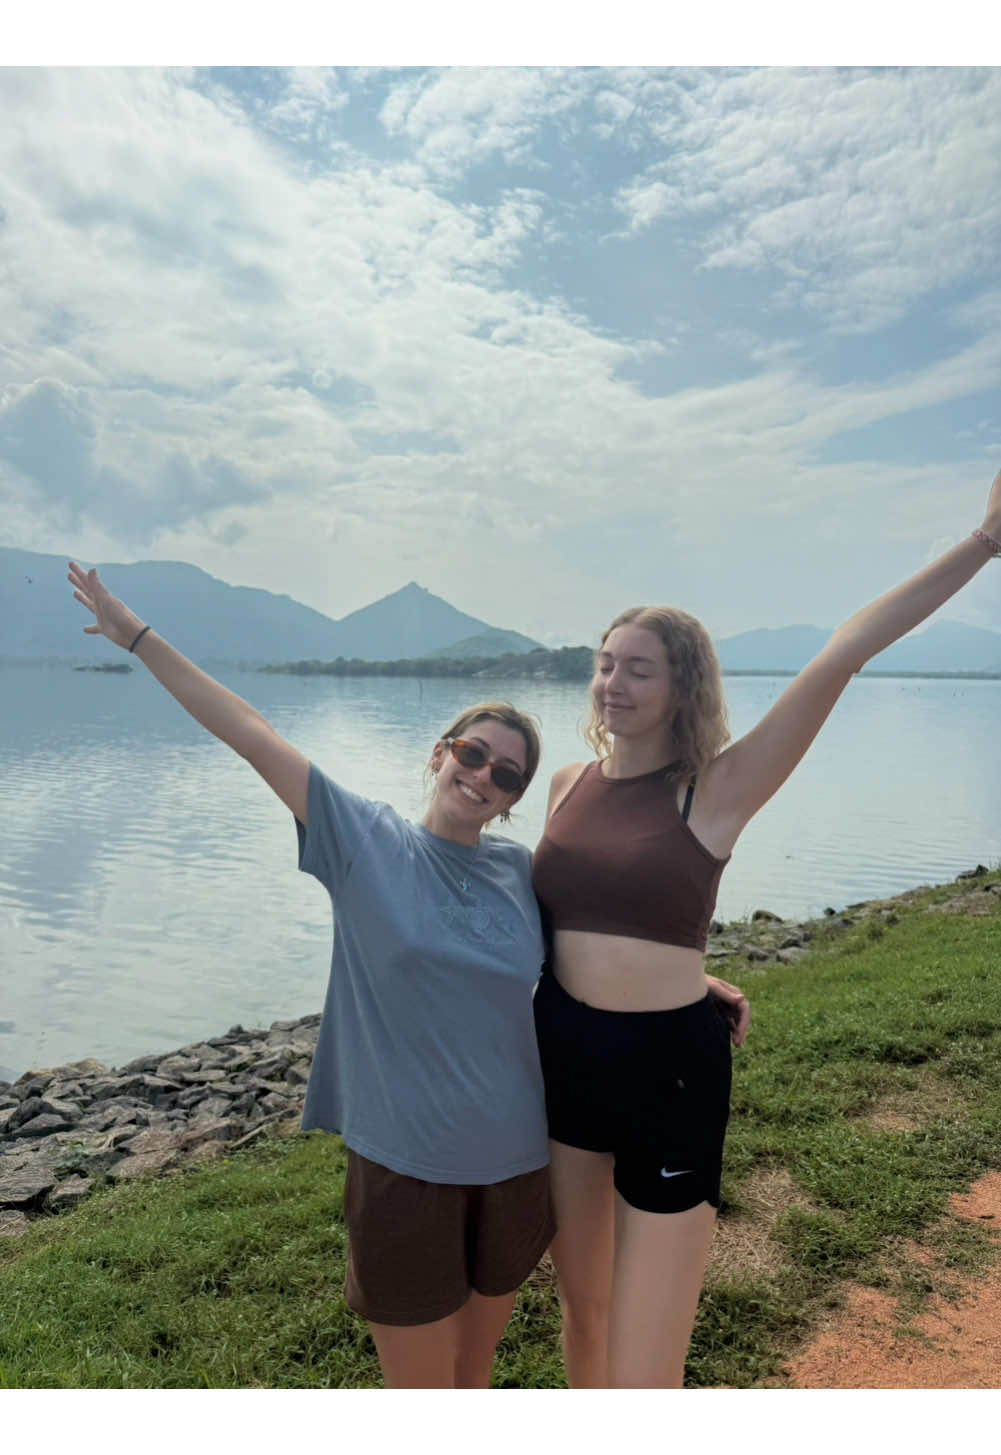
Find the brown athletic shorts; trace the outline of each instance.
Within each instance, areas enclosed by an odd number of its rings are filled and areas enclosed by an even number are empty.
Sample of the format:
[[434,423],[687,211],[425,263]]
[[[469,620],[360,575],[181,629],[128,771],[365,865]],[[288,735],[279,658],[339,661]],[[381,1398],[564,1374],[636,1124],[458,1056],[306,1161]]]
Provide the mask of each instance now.
[[350,1309],[372,1322],[400,1326],[428,1324],[451,1315],[465,1304],[472,1291],[491,1298],[517,1289],[530,1274],[555,1233],[547,1167],[491,1185],[461,1185],[431,1183],[397,1173],[349,1149],[345,1193],[345,1220],[349,1234],[349,1257],[345,1296]]

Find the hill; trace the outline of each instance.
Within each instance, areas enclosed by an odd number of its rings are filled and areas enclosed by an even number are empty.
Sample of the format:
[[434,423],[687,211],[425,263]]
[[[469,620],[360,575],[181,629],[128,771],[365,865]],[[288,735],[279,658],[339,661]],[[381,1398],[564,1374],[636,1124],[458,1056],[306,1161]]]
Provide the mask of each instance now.
[[515,654],[524,654],[537,651],[539,645],[531,639],[517,632],[496,630],[489,633],[465,638],[451,645],[440,648],[429,654],[433,657],[444,657],[470,660],[500,657]]
[[[263,663],[308,658],[362,657],[373,660],[426,655],[474,636],[493,643],[492,653],[531,649],[509,645],[510,634],[460,611],[415,582],[337,621],[288,597],[256,588],[232,586],[191,565],[179,562],[141,562],[132,564],[100,564],[99,569],[105,584],[184,653],[197,661]],[[103,640],[82,635],[89,617],[73,599],[66,580],[67,563],[64,557],[0,547],[0,659],[51,659],[95,664],[118,659],[121,653]]]

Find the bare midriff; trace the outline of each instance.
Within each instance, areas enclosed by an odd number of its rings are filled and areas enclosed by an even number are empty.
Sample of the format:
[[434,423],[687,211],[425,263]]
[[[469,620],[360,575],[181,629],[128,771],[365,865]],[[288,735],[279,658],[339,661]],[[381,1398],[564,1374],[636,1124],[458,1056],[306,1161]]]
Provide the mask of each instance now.
[[701,1000],[709,992],[702,951],[650,941],[588,931],[558,930],[554,937],[554,972],[559,983],[572,997],[598,1009],[617,1011],[651,1011],[675,1009]]

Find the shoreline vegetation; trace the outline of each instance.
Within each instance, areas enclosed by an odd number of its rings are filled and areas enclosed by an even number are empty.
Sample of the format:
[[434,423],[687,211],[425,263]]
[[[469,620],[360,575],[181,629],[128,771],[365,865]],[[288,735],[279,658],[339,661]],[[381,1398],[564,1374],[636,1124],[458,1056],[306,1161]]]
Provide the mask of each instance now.
[[[330,661],[314,659],[262,664],[245,660],[214,658],[199,659],[199,666],[215,669],[234,669],[273,675],[428,678],[494,678],[586,682],[593,676],[594,653],[591,647],[564,647],[556,649],[537,648],[529,652],[507,654],[496,657],[456,658],[437,656],[384,661],[339,657]],[[0,655],[0,668],[68,668],[78,671],[125,673],[134,670],[128,663],[84,663],[68,657],[14,657]],[[882,670],[866,667],[857,675],[874,678],[961,681],[974,680],[1001,681],[1001,671]],[[799,668],[722,668],[723,677],[794,678]]]
[[[590,647],[581,646],[552,649],[537,648],[532,651],[489,658],[451,658],[438,656],[382,661],[338,657],[331,661],[307,660],[258,666],[256,670],[261,673],[307,676],[493,678],[522,678],[558,681],[589,681],[594,671],[594,652]],[[1001,680],[1001,672],[966,671],[960,672],[926,671],[882,671],[865,668],[859,675],[875,677],[959,680]],[[800,669],[723,668],[723,676],[778,677],[794,678]]]
[[[998,1244],[986,1228],[945,1218],[949,1198],[1001,1163],[1001,869],[979,865],[951,883],[827,911],[815,921],[784,921],[762,908],[746,921],[712,925],[709,966],[745,987],[754,1008],[750,1038],[737,1055],[721,1212],[686,1375],[689,1387],[788,1386],[786,1364],[858,1283],[894,1298],[904,1330],[930,1301],[997,1260]],[[347,1241],[340,1209],[346,1158],[340,1137],[297,1130],[319,1016],[242,1029],[110,1070],[94,1060],[27,1072],[12,1084],[0,1083],[0,1387],[379,1387],[378,1362],[363,1323],[348,1312],[342,1294]],[[554,1274],[546,1257],[520,1293],[496,1363],[494,1387],[564,1388]],[[913,1240],[932,1252],[917,1265]]]

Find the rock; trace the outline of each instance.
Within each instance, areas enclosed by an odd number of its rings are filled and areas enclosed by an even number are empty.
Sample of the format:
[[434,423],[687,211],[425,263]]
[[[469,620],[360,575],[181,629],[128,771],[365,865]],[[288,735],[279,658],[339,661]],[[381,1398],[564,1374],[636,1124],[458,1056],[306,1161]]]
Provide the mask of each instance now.
[[234,1105],[230,1098],[210,1095],[198,1104],[197,1120],[224,1118]]
[[768,952],[754,945],[749,945],[744,948],[743,953],[749,961],[754,962],[766,961],[770,958]]
[[30,1221],[23,1213],[9,1209],[0,1209],[0,1238],[11,1238],[19,1236],[28,1230],[30,1226]]
[[109,1074],[109,1068],[98,1060],[91,1058],[87,1058],[76,1062],[70,1063],[58,1069],[64,1072],[69,1072],[78,1077],[92,1078],[96,1076],[105,1076]]
[[786,964],[794,964],[810,953],[807,948],[800,946],[791,946],[778,949],[775,954],[775,958],[781,963]]
[[92,1178],[85,1176],[73,1176],[58,1184],[47,1197],[45,1203],[46,1208],[53,1212],[64,1211],[74,1206],[85,1198],[93,1188]]
[[231,1117],[207,1117],[196,1119],[188,1131],[182,1134],[182,1145],[186,1148],[192,1147],[203,1141],[225,1141],[234,1139],[242,1130],[239,1119]]
[[756,909],[751,916],[751,922],[764,922],[781,923],[783,922],[781,917],[765,909]]
[[48,1095],[40,1098],[40,1112],[59,1116],[72,1123],[78,1122],[82,1115],[82,1107],[77,1103]]
[[157,1094],[166,1090],[180,1090],[179,1084],[166,1078],[146,1073],[141,1073],[136,1075],[122,1076],[112,1076],[97,1083],[92,1094],[92,1101],[127,1096],[148,1098],[150,1093]]
[[122,1151],[129,1155],[144,1155],[148,1153],[166,1151],[178,1151],[183,1147],[185,1133],[174,1130],[147,1128],[131,1136],[124,1136],[117,1144]]
[[285,1074],[285,1081],[293,1086],[304,1086],[309,1082],[310,1068],[309,1063],[303,1061],[290,1066]]
[[162,1148],[157,1151],[153,1151],[126,1157],[110,1168],[107,1175],[112,1182],[131,1180],[164,1170],[178,1160],[178,1152],[176,1148]]
[[48,1113],[44,1113],[33,1117],[27,1121],[13,1128],[9,1133],[10,1137],[15,1138],[44,1137],[56,1132],[70,1130],[73,1124],[62,1117]]
[[798,931],[793,933],[788,934],[781,939],[777,947],[780,951],[792,948],[800,947],[804,944],[806,937],[802,931]]
[[283,1071],[290,1065],[295,1058],[295,1054],[290,1047],[284,1046],[275,1054],[267,1057],[255,1065],[254,1070],[255,1076],[265,1079],[271,1078],[275,1073]]
[[197,1060],[192,1057],[174,1053],[160,1060],[157,1067],[157,1074],[167,1078],[174,1078],[187,1071],[197,1070]]
[[48,1168],[36,1167],[25,1167],[7,1172],[0,1163],[0,1208],[8,1207],[25,1208],[41,1201],[54,1186],[57,1180],[55,1173]]
[[957,880],[966,880],[981,877],[989,872],[986,866],[978,863],[975,868],[961,873],[957,876]]
[[161,1058],[157,1055],[148,1055],[132,1060],[119,1069],[119,1075],[126,1075],[130,1076],[156,1072]]

